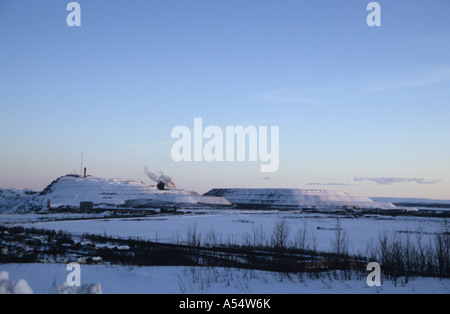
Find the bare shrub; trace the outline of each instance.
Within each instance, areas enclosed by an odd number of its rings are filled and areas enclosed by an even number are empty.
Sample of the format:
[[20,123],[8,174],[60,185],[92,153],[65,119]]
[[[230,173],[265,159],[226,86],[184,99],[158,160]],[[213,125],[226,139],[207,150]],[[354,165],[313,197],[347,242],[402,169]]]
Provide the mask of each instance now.
[[256,227],[254,226],[256,225],[252,225],[252,238],[251,236],[252,242],[252,246],[258,248],[263,248],[266,244],[266,233],[261,224]]
[[198,230],[198,226],[196,222],[194,225],[189,225],[186,230],[186,241],[187,245],[196,246],[200,246],[201,244],[201,234]]
[[305,221],[303,228],[300,228],[297,232],[296,236],[294,240],[294,246],[298,249],[302,251],[306,251],[310,249],[310,243],[309,243],[307,227],[306,223]]
[[344,257],[348,256],[349,244],[349,236],[347,231],[343,229],[342,224],[340,218],[337,218],[337,220],[335,230],[335,236],[333,240],[331,240],[331,246],[333,251],[336,255],[338,257]]
[[313,252],[317,252],[318,247],[318,243],[317,234],[315,232],[311,231],[311,249]]
[[286,249],[287,247],[290,230],[290,228],[288,222],[284,219],[280,219],[282,220],[277,221],[274,226],[271,238],[271,246],[276,250],[282,251]]
[[220,233],[219,236],[212,227],[205,236],[204,243],[205,246],[210,247],[216,247],[220,245],[221,243],[221,237]]
[[441,277],[448,277],[450,274],[450,258],[449,260],[450,252],[450,237],[448,225],[444,221],[444,225],[440,231],[435,234],[434,239],[434,256],[439,275]]

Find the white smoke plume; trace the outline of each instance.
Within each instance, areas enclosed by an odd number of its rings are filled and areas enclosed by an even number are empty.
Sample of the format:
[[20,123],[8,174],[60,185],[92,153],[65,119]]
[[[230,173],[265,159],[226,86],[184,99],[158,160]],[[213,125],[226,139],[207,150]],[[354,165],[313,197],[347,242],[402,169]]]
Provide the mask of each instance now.
[[144,168],[144,172],[149,178],[157,183],[163,182],[167,188],[172,189],[176,189],[176,185],[172,177],[170,177],[161,172],[154,173],[149,171],[146,165]]

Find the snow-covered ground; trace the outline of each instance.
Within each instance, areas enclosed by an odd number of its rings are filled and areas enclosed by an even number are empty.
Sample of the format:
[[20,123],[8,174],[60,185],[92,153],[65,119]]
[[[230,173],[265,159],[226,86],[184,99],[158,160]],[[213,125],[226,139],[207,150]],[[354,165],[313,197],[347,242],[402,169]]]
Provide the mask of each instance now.
[[[365,276],[355,276],[348,280],[344,280],[340,273],[323,273],[321,278],[313,279],[307,275],[286,277],[282,274],[263,271],[219,268],[184,267],[136,267],[93,265],[81,265],[81,285],[100,283],[101,291],[106,294],[178,294],[182,293],[203,294],[306,294],[342,294],[346,293],[357,294],[375,294],[379,293],[392,294],[402,293],[433,294],[450,294],[450,279],[420,278],[410,279],[407,284],[402,283],[401,279],[396,282],[387,280],[382,282],[381,287],[368,287]],[[62,286],[70,273],[64,264],[0,264],[0,271],[8,271],[10,280],[17,281],[24,278],[33,291],[38,294],[58,293],[58,287]]]
[[[424,243],[431,241],[434,233],[441,231],[444,225],[444,219],[434,218],[400,216],[396,217],[373,215],[356,218],[325,214],[316,214],[287,211],[193,210],[183,215],[160,215],[137,218],[112,218],[101,214],[97,215],[79,214],[0,214],[0,223],[6,224],[66,231],[76,234],[89,233],[125,238],[139,238],[168,243],[183,243],[187,238],[188,231],[194,228],[201,237],[202,244],[206,244],[213,239],[219,243],[232,243],[243,244],[254,236],[256,232],[262,232],[265,239],[269,240],[275,224],[283,219],[289,226],[289,240],[293,242],[299,230],[305,228],[311,245],[315,241],[318,251],[330,251],[335,237],[338,216],[342,227],[348,234],[350,254],[367,254],[368,243],[377,244],[378,236],[383,232],[388,231],[390,236],[405,237],[408,233],[414,241],[419,229],[422,234]],[[103,293],[240,293],[261,294],[270,293],[444,293],[449,294],[450,279],[414,278],[404,286],[401,279],[395,284],[388,280],[383,281],[382,286],[378,288],[367,286],[364,274],[355,274],[349,280],[333,272],[321,274],[317,279],[305,274],[301,277],[294,275],[288,278],[280,274],[263,271],[221,268],[181,267],[143,267],[100,265],[82,265],[82,284],[94,284],[99,282]],[[7,271],[11,280],[16,282],[24,278],[35,293],[57,293],[69,273],[65,264],[0,264],[0,271]],[[85,217],[98,219],[79,219]]]
[[213,235],[216,242],[243,244],[246,239],[253,237],[254,233],[261,229],[268,241],[276,222],[284,219],[289,226],[289,240],[294,241],[299,229],[306,229],[309,241],[316,241],[317,249],[321,251],[331,251],[331,243],[335,238],[338,216],[342,227],[348,234],[350,253],[364,253],[369,242],[377,243],[379,235],[384,232],[404,238],[408,233],[415,240],[417,230],[422,230],[424,244],[428,242],[428,237],[441,230],[444,224],[444,220],[439,218],[431,218],[400,216],[394,217],[377,215],[355,218],[345,218],[336,215],[318,214],[309,214],[294,212],[222,210],[210,211],[197,211],[193,210],[191,214],[179,215],[164,215],[141,218],[132,218],[81,220],[72,220],[38,221],[34,219],[42,219],[71,217],[71,215],[42,215],[30,214],[0,215],[0,222],[12,222],[31,227],[67,231],[75,234],[84,233],[98,234],[124,238],[138,238],[167,243],[179,243],[186,240],[188,229],[195,229],[201,236],[202,242],[206,243]]

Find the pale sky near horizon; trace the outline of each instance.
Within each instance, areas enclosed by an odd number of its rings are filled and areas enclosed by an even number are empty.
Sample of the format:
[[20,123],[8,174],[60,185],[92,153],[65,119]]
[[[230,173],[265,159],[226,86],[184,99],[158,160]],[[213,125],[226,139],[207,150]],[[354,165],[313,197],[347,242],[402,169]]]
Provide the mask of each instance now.
[[[106,178],[145,179],[144,167],[173,176],[179,187],[202,193],[217,187],[250,187],[330,189],[344,190],[354,195],[450,199],[450,2],[446,0],[377,1],[381,7],[381,27],[369,27],[366,22],[368,0],[309,0],[193,0],[187,1],[165,0],[80,0],[82,27],[68,27],[66,23],[68,0],[25,1],[21,0],[0,0],[0,188],[21,188],[42,189],[57,177],[80,170],[80,153],[90,174]],[[192,127],[195,117],[202,117],[204,126],[280,126],[280,166],[276,173],[260,173],[260,162],[174,162],[171,157],[171,130],[178,125]]]

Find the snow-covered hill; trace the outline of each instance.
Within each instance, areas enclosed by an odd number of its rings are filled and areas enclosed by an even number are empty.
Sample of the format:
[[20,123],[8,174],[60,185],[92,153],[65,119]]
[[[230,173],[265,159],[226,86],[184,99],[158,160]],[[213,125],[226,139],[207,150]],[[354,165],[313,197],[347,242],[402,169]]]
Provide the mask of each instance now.
[[[279,189],[214,189],[202,195],[192,192],[179,189],[172,189],[160,190],[156,187],[135,181],[115,179],[106,179],[92,176],[84,177],[73,175],[66,175],[55,180],[40,193],[35,193],[25,190],[0,190],[0,212],[15,209],[19,212],[40,211],[48,208],[48,204],[53,209],[72,207],[70,208],[79,208],[81,202],[92,202],[95,208],[113,209],[118,208],[124,208],[185,207],[215,207],[236,205],[242,208],[271,209],[302,209],[329,210],[352,209],[375,209],[394,210],[401,209],[389,202],[375,201],[367,197],[353,196],[343,191],[325,190]],[[408,210],[415,210],[413,207]]]
[[15,208],[28,200],[36,194],[36,192],[30,190],[10,189],[0,189],[0,213],[2,213],[14,211]]
[[197,193],[178,189],[174,190],[160,190],[153,186],[147,185],[141,182],[137,182],[128,180],[108,179],[90,176],[85,178],[73,175],[66,175],[55,180],[40,193],[33,197],[25,203],[17,208],[19,212],[32,211],[38,211],[47,208],[50,202],[50,208],[79,207],[81,202],[94,202],[94,207],[111,208],[115,208],[123,206],[145,208],[143,207],[166,206],[201,205],[228,206],[232,205],[222,197],[211,197],[198,195]]
[[371,199],[377,202],[390,202],[397,206],[405,207],[410,208],[412,207],[421,210],[444,211],[450,211],[450,200],[435,199],[417,198],[400,198],[378,197],[371,197]]
[[346,192],[329,190],[313,190],[291,189],[213,189],[204,195],[211,196],[223,197],[232,203],[244,207],[260,207],[277,208],[298,209],[307,208],[320,210],[321,209],[329,210],[334,209],[352,208],[357,209],[387,209],[394,210],[398,208],[391,203],[376,202],[366,197],[352,196]]

